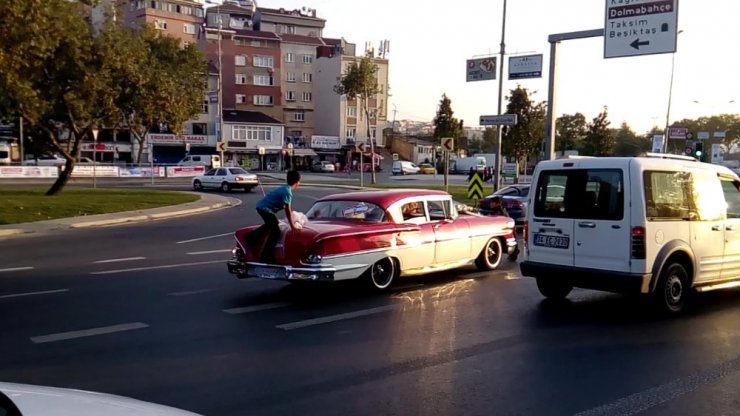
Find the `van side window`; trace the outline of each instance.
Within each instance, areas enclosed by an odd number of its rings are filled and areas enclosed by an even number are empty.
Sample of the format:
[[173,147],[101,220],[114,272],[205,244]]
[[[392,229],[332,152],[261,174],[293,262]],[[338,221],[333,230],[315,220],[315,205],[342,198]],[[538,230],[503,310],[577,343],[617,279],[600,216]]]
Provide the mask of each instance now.
[[534,196],[534,212],[536,217],[569,218],[604,220],[621,220],[624,216],[624,185],[622,169],[578,169],[563,171],[546,171],[542,173],[538,181]]
[[691,196],[691,201],[692,211],[690,215],[691,220],[706,221],[716,221],[724,219],[726,209],[726,205],[722,187],[715,172],[698,171],[691,174],[692,181]]
[[571,172],[560,171],[546,172],[541,173],[534,196],[534,208],[535,216],[540,217],[546,217],[563,218],[567,217],[566,212],[565,197],[565,191],[569,176]]
[[690,207],[689,206],[689,193],[691,178],[689,173],[676,171],[644,171],[644,189],[646,205],[646,214],[649,220],[684,220],[689,218]]
[[738,189],[739,184],[730,180],[721,177],[721,184],[727,206],[727,218],[740,218],[740,192]]
[[589,170],[585,173],[587,175],[584,194],[578,219],[617,220],[623,219],[624,203],[624,188],[621,170]]

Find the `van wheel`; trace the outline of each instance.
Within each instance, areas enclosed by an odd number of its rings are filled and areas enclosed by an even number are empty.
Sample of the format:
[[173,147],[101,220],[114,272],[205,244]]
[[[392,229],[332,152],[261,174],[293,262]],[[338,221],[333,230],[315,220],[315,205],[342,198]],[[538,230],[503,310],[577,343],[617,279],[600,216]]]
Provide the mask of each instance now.
[[655,302],[655,306],[662,312],[670,314],[675,314],[681,312],[685,305],[689,290],[689,283],[688,274],[683,266],[678,263],[671,263],[661,274],[658,283],[653,294]]
[[537,278],[536,281],[538,289],[542,295],[547,298],[554,299],[562,299],[566,297],[573,289],[572,285],[567,284],[562,282],[556,281],[551,278],[544,279],[542,278]]
[[486,244],[476,260],[475,259],[475,264],[478,269],[484,271],[495,270],[500,264],[503,254],[501,240],[497,238],[491,238]]
[[200,191],[204,188],[199,180],[196,180],[193,182],[193,186],[194,190],[199,191]]
[[379,292],[387,290],[392,284],[396,274],[395,262],[390,258],[386,257],[373,264],[366,274],[367,282],[372,289]]
[[231,191],[231,187],[227,182],[223,182],[221,185],[221,191],[225,192],[229,192]]

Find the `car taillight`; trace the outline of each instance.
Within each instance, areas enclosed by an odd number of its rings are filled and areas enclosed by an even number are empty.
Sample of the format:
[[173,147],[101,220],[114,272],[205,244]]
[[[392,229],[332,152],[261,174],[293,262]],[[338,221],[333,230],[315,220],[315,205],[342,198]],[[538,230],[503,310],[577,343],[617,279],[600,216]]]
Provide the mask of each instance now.
[[646,259],[645,227],[633,227],[631,230],[631,257],[635,259]]
[[507,207],[514,208],[521,208],[523,205],[524,204],[520,201],[516,200],[505,200],[505,204]]

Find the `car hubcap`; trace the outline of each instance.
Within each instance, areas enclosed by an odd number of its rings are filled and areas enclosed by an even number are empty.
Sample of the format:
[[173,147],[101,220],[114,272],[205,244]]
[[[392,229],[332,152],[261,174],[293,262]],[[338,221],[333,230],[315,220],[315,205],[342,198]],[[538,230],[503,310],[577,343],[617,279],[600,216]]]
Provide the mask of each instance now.
[[672,305],[675,305],[681,302],[682,296],[682,283],[679,277],[674,275],[669,277],[665,289],[665,293],[667,301]]
[[390,283],[393,275],[393,270],[392,265],[389,260],[382,260],[374,264],[372,271],[372,277],[374,285],[379,288],[383,288],[387,287]]
[[490,242],[487,248],[487,257],[490,264],[492,265],[496,263],[498,259],[499,253],[497,247],[497,246],[494,242]]

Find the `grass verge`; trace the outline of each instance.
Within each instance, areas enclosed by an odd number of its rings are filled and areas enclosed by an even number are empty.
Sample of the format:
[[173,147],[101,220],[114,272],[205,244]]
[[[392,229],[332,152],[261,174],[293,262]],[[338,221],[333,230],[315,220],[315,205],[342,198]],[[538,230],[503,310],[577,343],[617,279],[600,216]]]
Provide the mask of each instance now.
[[49,187],[20,187],[16,188],[0,189],[0,225],[23,223],[79,216],[83,216],[153,208],[196,201],[200,198],[196,195],[175,192],[154,190],[66,188],[56,196],[44,196]]

